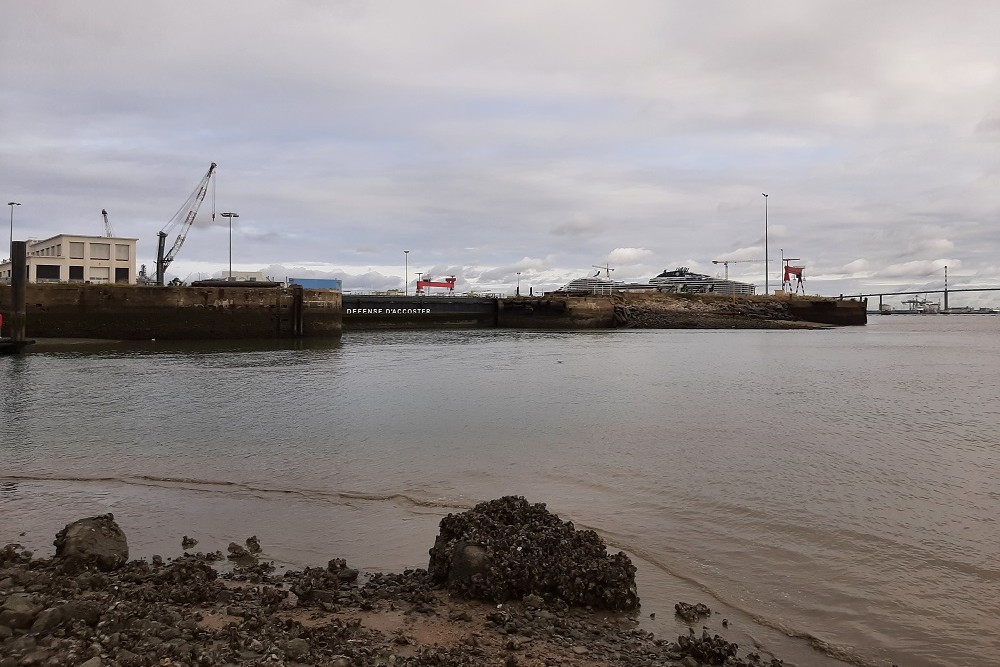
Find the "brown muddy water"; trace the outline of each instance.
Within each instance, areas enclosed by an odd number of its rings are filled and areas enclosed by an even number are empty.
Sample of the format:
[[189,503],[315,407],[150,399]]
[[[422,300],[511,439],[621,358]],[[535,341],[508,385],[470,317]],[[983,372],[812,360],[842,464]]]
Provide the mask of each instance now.
[[0,358],[0,544],[15,541],[48,554],[55,531],[78,517],[112,511],[129,536],[133,557],[180,554],[180,536],[191,535],[210,551],[256,533],[270,559],[294,566],[317,565],[338,556],[365,570],[424,567],[441,516],[504,494],[519,494],[599,533],[616,549],[628,551],[639,568],[642,626],[669,638],[683,630],[672,615],[674,601],[704,602],[730,619],[730,640],[759,644],[791,665],[827,665],[986,666],[1000,663],[1000,353],[1000,316],[874,316],[868,327],[813,331],[619,331],[595,332],[431,331],[348,333],[339,341],[41,346],[25,356]]

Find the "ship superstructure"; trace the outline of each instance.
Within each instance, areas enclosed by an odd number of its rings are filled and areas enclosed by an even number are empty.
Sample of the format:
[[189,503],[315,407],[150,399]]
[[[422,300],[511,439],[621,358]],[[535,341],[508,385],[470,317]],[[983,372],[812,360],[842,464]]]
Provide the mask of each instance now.
[[621,291],[657,291],[667,293],[709,293],[747,295],[755,295],[755,286],[751,284],[716,278],[707,275],[691,272],[688,267],[679,267],[673,270],[665,270],[647,282],[635,283],[611,280],[598,274],[575,279],[555,291],[559,294],[608,294]]

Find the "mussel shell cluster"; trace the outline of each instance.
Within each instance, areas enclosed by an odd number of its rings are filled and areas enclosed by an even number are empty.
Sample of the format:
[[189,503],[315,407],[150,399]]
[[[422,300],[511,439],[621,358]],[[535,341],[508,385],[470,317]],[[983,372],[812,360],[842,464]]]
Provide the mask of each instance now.
[[[620,611],[638,608],[639,602],[635,581],[636,568],[624,553],[609,555],[602,539],[593,530],[576,530],[573,524],[548,511],[543,503],[532,504],[519,496],[508,496],[482,503],[463,513],[447,515],[441,522],[439,534],[430,553],[429,571],[434,581],[470,598],[496,602],[519,600],[531,594],[548,601]],[[457,545],[480,544],[487,556],[476,571],[460,578],[450,577]]]

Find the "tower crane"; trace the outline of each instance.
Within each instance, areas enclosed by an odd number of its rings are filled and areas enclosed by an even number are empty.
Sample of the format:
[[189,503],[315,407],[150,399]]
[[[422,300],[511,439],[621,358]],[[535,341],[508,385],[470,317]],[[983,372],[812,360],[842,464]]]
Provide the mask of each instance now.
[[[205,175],[195,189],[180,208],[158,234],[158,243],[156,273],[156,283],[159,287],[164,284],[165,271],[175,258],[177,253],[183,244],[190,228],[206,195],[208,188],[216,169],[217,164],[213,162]],[[164,249],[167,236],[174,228],[178,228],[178,233],[169,251],[165,253]],[[214,201],[213,203],[212,220],[215,220]]]
[[[615,270],[607,264],[603,266],[595,265],[591,266],[605,272],[608,281],[611,281],[611,272]],[[594,277],[598,277],[600,274],[599,270]]]
[[748,263],[756,263],[763,262],[766,260],[760,259],[748,259],[744,260],[712,260],[712,264],[723,264],[725,269],[725,279],[728,280],[728,268],[729,264]]
[[109,238],[113,237],[114,233],[110,222],[108,213],[106,209],[102,209],[102,214],[104,222],[105,228],[105,236]]

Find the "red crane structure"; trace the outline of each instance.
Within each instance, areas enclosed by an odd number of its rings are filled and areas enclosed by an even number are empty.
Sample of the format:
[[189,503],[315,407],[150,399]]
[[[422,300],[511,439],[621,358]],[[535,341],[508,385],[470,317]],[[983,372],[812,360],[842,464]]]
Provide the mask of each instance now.
[[456,281],[455,276],[450,276],[441,281],[434,281],[430,279],[426,279],[418,280],[416,286],[416,295],[421,296],[425,295],[425,288],[438,287],[447,288],[449,295],[453,295]]
[[804,284],[804,279],[802,273],[805,267],[803,266],[791,266],[788,262],[799,261],[799,258],[782,258],[784,265],[782,289],[791,292],[792,284],[792,277],[796,277],[796,284],[795,293],[798,294],[800,289],[803,295],[805,295]]

